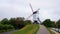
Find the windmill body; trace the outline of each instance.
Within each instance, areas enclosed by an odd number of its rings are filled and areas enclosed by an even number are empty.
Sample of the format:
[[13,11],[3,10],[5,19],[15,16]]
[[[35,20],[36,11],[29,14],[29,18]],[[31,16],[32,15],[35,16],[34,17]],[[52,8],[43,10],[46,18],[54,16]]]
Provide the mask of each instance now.
[[33,19],[34,23],[39,24],[39,22],[41,22],[39,18],[39,11],[40,9],[35,10],[37,11],[33,11],[33,9],[30,3],[30,7],[33,13],[33,14],[30,15],[27,19],[32,16],[33,16]]
[[33,11],[33,19],[34,23],[35,21],[39,23],[38,19],[36,18],[39,18],[39,11],[35,11],[34,13]]

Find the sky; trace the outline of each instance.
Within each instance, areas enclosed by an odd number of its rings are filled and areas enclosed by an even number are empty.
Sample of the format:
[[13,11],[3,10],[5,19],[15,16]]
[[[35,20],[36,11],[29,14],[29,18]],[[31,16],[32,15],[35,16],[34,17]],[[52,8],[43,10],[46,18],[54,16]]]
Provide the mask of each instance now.
[[[8,18],[8,19],[12,17],[25,17],[25,20],[29,15],[33,14],[32,13],[31,9],[29,5],[31,3],[32,6],[34,11],[38,9],[39,8],[40,8],[39,13],[39,17],[41,21],[44,21],[46,19],[50,19],[54,21],[56,21],[60,19],[60,0],[0,0],[0,20],[4,18]],[[32,16],[28,19],[32,20]]]

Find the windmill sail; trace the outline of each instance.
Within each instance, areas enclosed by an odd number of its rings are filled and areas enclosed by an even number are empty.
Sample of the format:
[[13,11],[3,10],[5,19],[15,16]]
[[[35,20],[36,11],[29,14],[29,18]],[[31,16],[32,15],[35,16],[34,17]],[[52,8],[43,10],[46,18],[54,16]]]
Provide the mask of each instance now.
[[37,18],[40,23],[41,23],[40,19],[38,18]]
[[28,17],[27,19],[28,19],[34,14],[32,14],[29,16]]
[[30,3],[30,7],[33,13],[33,9],[31,4]]

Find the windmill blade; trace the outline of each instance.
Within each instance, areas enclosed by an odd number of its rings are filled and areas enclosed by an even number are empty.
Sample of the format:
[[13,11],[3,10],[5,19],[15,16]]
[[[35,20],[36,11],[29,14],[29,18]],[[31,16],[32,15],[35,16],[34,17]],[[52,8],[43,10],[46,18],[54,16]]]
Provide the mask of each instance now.
[[32,14],[29,16],[28,17],[27,19],[28,19],[34,14]]
[[40,23],[41,23],[40,19],[38,18],[37,18]]
[[31,4],[30,3],[30,7],[33,13],[33,9]]
[[39,8],[35,11],[39,11],[41,9]]

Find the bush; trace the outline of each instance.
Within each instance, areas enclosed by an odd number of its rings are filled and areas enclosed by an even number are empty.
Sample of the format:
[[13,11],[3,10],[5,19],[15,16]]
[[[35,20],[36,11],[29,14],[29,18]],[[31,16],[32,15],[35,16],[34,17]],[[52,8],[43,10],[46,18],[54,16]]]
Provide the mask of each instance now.
[[8,29],[13,29],[15,28],[11,25],[7,25],[9,26]]
[[4,28],[2,29],[6,30],[13,29],[15,28],[11,25],[6,25],[8,24],[4,25]]
[[4,30],[13,29],[15,28],[11,25],[9,25],[5,24],[7,25],[0,24],[0,30]]
[[0,30],[3,30],[4,25],[0,23]]
[[8,19],[7,18],[3,18],[5,19],[1,20],[1,23],[5,25],[6,24],[10,24]]

